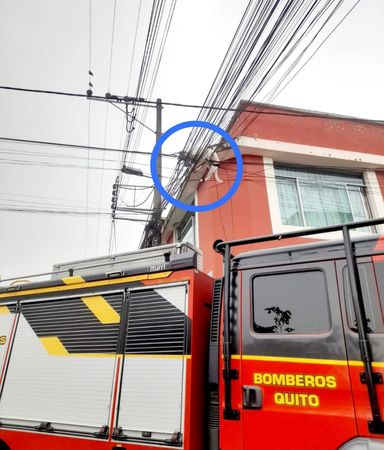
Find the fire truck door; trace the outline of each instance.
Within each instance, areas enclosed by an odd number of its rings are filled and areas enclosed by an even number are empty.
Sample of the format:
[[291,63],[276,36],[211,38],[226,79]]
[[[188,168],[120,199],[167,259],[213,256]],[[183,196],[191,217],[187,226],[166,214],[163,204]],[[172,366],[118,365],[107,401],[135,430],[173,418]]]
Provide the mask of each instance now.
[[[383,319],[384,297],[384,264],[380,255],[372,264],[371,258],[358,258],[358,271],[365,312],[367,320],[368,337],[373,360],[372,366],[373,372],[377,374],[377,382],[375,389],[378,403],[381,410],[381,417],[384,418],[384,387],[380,379],[384,370],[384,326]],[[341,302],[344,319],[345,337],[347,348],[350,375],[356,410],[356,415],[359,434],[374,437],[376,433],[370,431],[369,423],[373,417],[369,398],[367,385],[364,381],[364,371],[359,346],[359,342],[356,324],[356,320],[348,278],[348,272],[345,261],[338,261],[337,269]]]
[[260,269],[244,270],[242,274],[242,342],[241,367],[242,389],[242,409],[239,416],[242,421],[244,450],[256,450],[268,448],[275,450],[333,450],[356,434],[356,428],[340,309],[334,262],[315,262],[310,264],[299,264]]

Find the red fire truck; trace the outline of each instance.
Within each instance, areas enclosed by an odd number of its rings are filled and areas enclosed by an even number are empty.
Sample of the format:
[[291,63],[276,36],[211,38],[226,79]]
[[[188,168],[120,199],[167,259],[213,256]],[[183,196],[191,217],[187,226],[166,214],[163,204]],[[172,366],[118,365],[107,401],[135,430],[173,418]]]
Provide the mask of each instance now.
[[[373,231],[382,219],[227,242],[215,242],[215,250],[223,255],[224,278],[216,280],[202,272],[199,252],[186,244],[173,244],[117,256],[107,262],[87,260],[55,267],[52,280],[0,288],[0,450],[102,450],[172,448],[191,450],[369,450],[384,450],[384,391],[382,373],[384,369],[384,240],[374,233],[355,238],[355,227]],[[235,248],[302,236],[321,238],[323,233],[341,232],[343,240],[321,240],[298,246],[281,246],[266,250],[254,250],[232,256]]]

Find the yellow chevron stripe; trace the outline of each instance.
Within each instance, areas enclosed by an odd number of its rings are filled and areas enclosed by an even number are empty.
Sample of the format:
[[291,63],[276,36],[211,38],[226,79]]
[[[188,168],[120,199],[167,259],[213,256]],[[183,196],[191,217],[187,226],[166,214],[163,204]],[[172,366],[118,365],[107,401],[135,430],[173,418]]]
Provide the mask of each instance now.
[[0,314],[10,314],[10,310],[9,309],[7,306],[0,306]]
[[[74,288],[78,289],[109,286],[124,283],[130,283],[128,282],[151,280],[149,279],[165,278],[171,275],[173,271],[168,271],[155,274],[147,274],[132,276],[122,278],[99,280],[101,281],[88,282],[84,281],[79,285]],[[14,292],[4,293],[0,293],[0,298],[6,298],[46,293],[50,293],[63,292],[74,289],[73,285],[65,285],[63,286],[58,286],[43,288],[37,288],[33,289]],[[153,276],[156,275],[156,278]]]
[[39,338],[40,341],[43,345],[46,350],[50,355],[59,356],[66,356],[70,354],[68,352],[60,340],[57,336],[51,336],[49,337],[43,337]]
[[78,284],[83,283],[86,281],[80,276],[71,276],[73,277],[68,277],[62,278],[62,281],[67,285]]
[[90,297],[83,297],[82,300],[85,304],[97,318],[102,324],[114,324],[120,322],[120,316],[105,299],[101,296],[92,296]]
[[[151,280],[163,278],[168,276],[172,273],[170,270],[169,272],[155,273],[148,274],[148,280]],[[168,275],[163,275],[166,274]]]

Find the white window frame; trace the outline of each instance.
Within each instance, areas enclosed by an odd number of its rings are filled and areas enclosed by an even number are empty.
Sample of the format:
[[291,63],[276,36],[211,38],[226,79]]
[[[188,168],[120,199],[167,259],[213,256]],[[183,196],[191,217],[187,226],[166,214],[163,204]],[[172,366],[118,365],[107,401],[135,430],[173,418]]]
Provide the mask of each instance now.
[[[352,216],[352,221],[357,221],[354,215],[350,194],[348,187],[354,187],[359,188],[359,193],[362,200],[362,204],[366,220],[371,216],[371,212],[368,204],[368,200],[367,196],[362,194],[361,188],[363,188],[366,194],[366,186],[363,177],[360,177],[362,182],[361,184],[350,182],[343,182],[333,181],[334,185],[338,186],[338,189],[345,192]],[[300,211],[301,220],[303,224],[302,226],[306,228],[310,227],[307,223],[302,197],[302,193],[301,189],[302,183],[308,183],[307,181],[303,181],[301,177],[291,175],[293,176],[276,175],[275,173],[275,178],[284,179],[294,180],[297,192],[298,199],[298,203]],[[276,165],[294,169],[296,166],[276,163]],[[305,166],[299,166],[298,168],[303,170],[308,169],[307,173],[310,173],[311,167]],[[324,173],[328,173],[326,170]],[[275,164],[274,169],[275,171]]]
[[196,246],[197,246],[196,239],[196,225],[195,214],[192,214],[185,224],[183,228],[180,231],[179,225],[177,228],[175,231],[176,231],[177,242],[186,242],[180,240],[180,237],[190,222],[192,223],[192,227],[193,233],[194,242],[189,244]]
[[[311,227],[304,226],[283,225],[281,216],[279,202],[275,172],[274,167],[274,162],[279,163],[282,161],[275,160],[270,157],[264,156],[263,160],[268,199],[272,229],[273,233],[278,233],[304,230]],[[371,170],[363,170],[363,180],[366,187],[366,198],[373,217],[384,217],[384,202],[381,193],[380,186],[377,179],[375,171]],[[312,238],[323,239],[336,239],[341,237],[341,232],[334,232],[330,233],[326,233],[311,236]],[[352,235],[361,236],[370,236],[370,233],[365,233],[352,231]],[[377,232],[383,232],[383,227],[377,227]],[[304,166],[308,166],[308,164],[301,164]]]

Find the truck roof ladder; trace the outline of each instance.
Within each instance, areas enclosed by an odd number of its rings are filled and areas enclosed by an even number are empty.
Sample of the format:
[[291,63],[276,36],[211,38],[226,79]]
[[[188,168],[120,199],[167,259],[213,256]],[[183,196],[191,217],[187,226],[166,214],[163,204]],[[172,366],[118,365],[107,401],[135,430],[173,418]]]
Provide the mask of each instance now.
[[231,302],[231,248],[251,244],[313,235],[338,231],[342,231],[353,305],[357,321],[357,326],[360,354],[364,367],[363,377],[367,386],[368,394],[372,416],[372,420],[368,421],[368,428],[371,433],[384,434],[384,423],[381,416],[375,384],[377,378],[372,367],[372,354],[368,335],[366,315],[353,245],[350,238],[350,229],[373,226],[384,223],[384,218],[375,219],[311,229],[236,240],[223,242],[219,241],[215,242],[214,247],[217,252],[223,255],[224,263],[224,307],[223,311],[224,331],[223,353],[224,357],[224,419],[239,420],[239,411],[232,409],[231,398],[231,382],[233,375],[231,368],[231,331],[230,324]]
[[345,251],[353,305],[356,318],[360,352],[362,361],[364,365],[364,377],[366,381],[372,415],[372,421],[368,421],[368,427],[370,432],[384,434],[384,423],[381,417],[375,383],[374,373],[372,367],[372,355],[368,335],[366,314],[365,310],[356,260],[352,243],[350,237],[349,229],[346,226],[342,228]]

